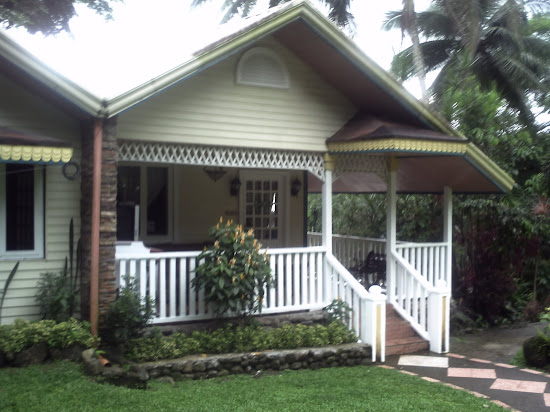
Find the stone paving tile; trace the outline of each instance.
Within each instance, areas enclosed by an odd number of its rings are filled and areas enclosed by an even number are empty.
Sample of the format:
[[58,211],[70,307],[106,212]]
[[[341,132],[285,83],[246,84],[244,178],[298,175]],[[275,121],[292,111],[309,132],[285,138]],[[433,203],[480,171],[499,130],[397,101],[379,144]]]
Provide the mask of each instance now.
[[415,355],[404,355],[399,358],[398,365],[401,366],[415,366],[426,367],[445,368],[449,367],[448,358],[444,357],[421,356]]
[[469,360],[475,362],[487,364],[491,364],[493,362],[485,360],[481,359],[474,358],[470,358]]
[[517,366],[501,363],[495,363],[495,365],[501,367],[506,368],[513,369],[517,368]]
[[547,384],[546,382],[541,382],[518,380],[505,379],[497,378],[493,383],[490,389],[502,390],[507,391],[516,392],[539,393],[544,393],[546,388]]
[[489,379],[495,379],[497,378],[495,369],[490,369],[458,368],[454,368],[450,367],[448,370],[448,376],[451,377],[472,378]]

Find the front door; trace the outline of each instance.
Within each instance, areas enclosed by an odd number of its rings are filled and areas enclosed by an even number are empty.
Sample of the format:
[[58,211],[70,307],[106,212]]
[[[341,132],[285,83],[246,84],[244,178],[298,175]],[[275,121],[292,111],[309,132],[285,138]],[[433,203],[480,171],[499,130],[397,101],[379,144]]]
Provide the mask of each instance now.
[[284,246],[285,237],[286,209],[286,199],[285,195],[286,179],[285,175],[277,172],[251,171],[242,171],[240,175],[243,190],[240,191],[240,220],[246,230],[253,228],[255,237],[261,242],[264,247],[280,247]]

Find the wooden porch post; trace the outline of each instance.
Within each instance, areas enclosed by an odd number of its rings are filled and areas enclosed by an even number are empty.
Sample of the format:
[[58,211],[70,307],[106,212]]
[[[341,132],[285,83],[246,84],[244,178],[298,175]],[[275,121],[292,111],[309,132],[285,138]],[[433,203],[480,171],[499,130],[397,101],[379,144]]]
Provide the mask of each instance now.
[[447,284],[447,288],[451,289],[452,283],[452,217],[453,213],[452,198],[452,189],[445,185],[444,190],[443,209],[444,207],[443,216],[443,241],[446,245],[445,275],[445,280]]
[[325,157],[325,180],[322,187],[322,245],[326,248],[327,254],[332,254],[332,191],[334,160],[327,154]]
[[398,159],[391,157],[388,164],[388,183],[387,188],[386,211],[387,216],[386,223],[386,256],[387,288],[387,292],[390,302],[395,299],[395,266],[393,263],[392,254],[395,250],[396,242],[396,211],[397,191],[396,187],[397,183],[396,179],[398,167]]

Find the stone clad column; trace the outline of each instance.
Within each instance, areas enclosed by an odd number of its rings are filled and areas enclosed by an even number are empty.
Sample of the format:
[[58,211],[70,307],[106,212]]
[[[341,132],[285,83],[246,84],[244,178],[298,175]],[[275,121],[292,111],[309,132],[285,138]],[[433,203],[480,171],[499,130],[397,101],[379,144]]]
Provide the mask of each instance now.
[[[118,147],[116,137],[116,118],[104,120],[103,133],[101,177],[101,201],[100,224],[99,263],[99,314],[100,322],[110,303],[116,299],[115,253],[116,243],[116,212]],[[93,122],[84,122],[82,126],[81,199],[81,300],[81,315],[83,319],[90,319],[90,260],[91,238],[92,181],[93,167]]]

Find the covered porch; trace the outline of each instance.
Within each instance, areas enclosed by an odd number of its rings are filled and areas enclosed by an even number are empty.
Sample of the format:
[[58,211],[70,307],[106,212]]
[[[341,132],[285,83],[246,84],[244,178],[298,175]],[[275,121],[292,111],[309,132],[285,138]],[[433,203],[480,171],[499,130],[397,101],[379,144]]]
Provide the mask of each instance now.
[[[232,216],[247,229],[254,229],[256,237],[267,246],[275,283],[267,292],[262,314],[270,314],[320,309],[339,298],[352,309],[348,324],[362,340],[373,347],[373,358],[385,359],[386,303],[390,304],[429,345],[431,351],[440,353],[449,351],[449,312],[451,292],[452,220],[452,185],[462,192],[497,192],[502,189],[495,182],[501,175],[488,173],[483,162],[473,162],[467,155],[472,152],[464,138],[439,137],[434,141],[404,141],[405,146],[390,146],[382,152],[377,148],[355,148],[348,144],[336,146],[327,141],[330,154],[317,153],[157,143],[119,142],[119,168],[127,164],[169,164],[229,169],[242,186],[221,189],[241,200],[233,201]],[[157,307],[154,323],[161,324],[211,319],[215,314],[205,301],[202,291],[196,292],[190,287],[201,250],[171,251],[174,247],[140,250],[131,246],[119,244],[116,255],[116,271],[120,283],[126,275],[136,277],[141,295],[154,297]],[[335,189],[339,192],[386,192],[386,239],[366,239],[332,234],[332,195]],[[396,241],[396,200],[398,191],[405,193],[441,193],[443,198],[442,242],[420,244]],[[305,213],[299,224],[289,222],[290,198],[286,193],[290,189],[291,175],[304,176],[301,202],[306,210],[307,193],[322,191],[322,233],[306,233]],[[386,263],[386,278],[383,285],[371,285],[357,280],[349,270],[358,262],[364,262],[371,252],[383,257]],[[254,173],[267,176],[286,173],[285,184],[258,185],[262,192],[257,199],[268,202],[256,204],[254,190],[257,181],[239,178]],[[146,212],[135,209],[135,221],[143,223],[134,232],[134,240],[142,240],[141,236],[150,228]],[[187,205],[197,212],[205,206],[201,199],[203,191],[199,190],[186,197]],[[369,137],[361,132],[358,141],[368,141]],[[398,134],[393,130],[389,140],[394,143]],[[167,192],[166,201],[174,201],[175,197]],[[450,140],[454,144],[446,145],[444,139]],[[175,227],[169,226],[166,231],[175,231]],[[417,145],[433,143],[423,148]],[[460,143],[462,147],[458,150],[455,143]],[[212,216],[211,223],[219,217]]]

